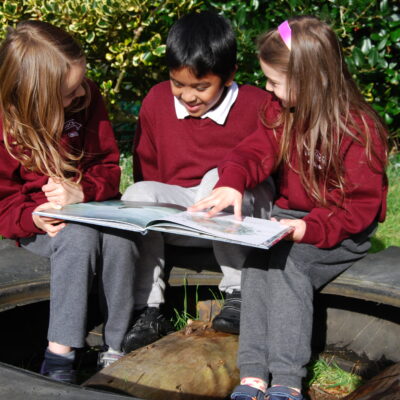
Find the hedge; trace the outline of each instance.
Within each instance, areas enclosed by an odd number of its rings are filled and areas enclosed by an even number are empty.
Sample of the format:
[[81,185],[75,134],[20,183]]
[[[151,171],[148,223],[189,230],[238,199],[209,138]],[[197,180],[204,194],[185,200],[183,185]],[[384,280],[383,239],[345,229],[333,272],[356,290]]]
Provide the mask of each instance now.
[[187,12],[204,9],[213,9],[230,19],[236,31],[239,44],[239,71],[236,78],[239,83],[251,83],[263,87],[265,83],[254,54],[254,39],[262,32],[277,25],[290,16],[304,14],[315,15],[327,21],[335,29],[342,43],[349,68],[366,98],[380,114],[387,124],[391,133],[391,147],[397,150],[400,138],[399,65],[400,41],[400,10],[396,1],[346,0],[319,1],[315,0],[261,0],[239,1],[185,0],[167,1],[145,0],[67,0],[60,2],[56,0],[4,0],[0,5],[0,38],[5,36],[7,24],[13,26],[20,20],[33,18],[50,22],[67,30],[82,43],[88,58],[88,75],[98,83],[109,103],[111,116],[120,135],[127,130],[131,133],[142,98],[153,84],[168,77],[164,63],[165,41],[169,28],[176,19]]

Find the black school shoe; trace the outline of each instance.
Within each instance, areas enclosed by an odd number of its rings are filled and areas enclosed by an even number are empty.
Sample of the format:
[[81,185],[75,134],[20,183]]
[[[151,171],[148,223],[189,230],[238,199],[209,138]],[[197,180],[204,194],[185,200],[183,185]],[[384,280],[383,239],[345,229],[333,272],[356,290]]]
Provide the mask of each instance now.
[[238,290],[234,290],[230,295],[227,292],[224,304],[219,314],[213,319],[212,323],[212,327],[217,331],[235,334],[239,334],[240,321],[241,297],[241,292]]
[[40,374],[49,377],[50,379],[66,383],[76,384],[76,371],[73,369],[74,359],[70,359],[57,354],[53,353],[46,349],[44,359],[41,365]]
[[137,317],[135,318],[132,326],[123,339],[122,350],[126,353],[128,353],[139,348],[150,344],[170,333],[174,332],[174,329],[172,325],[163,315],[158,308],[152,307],[147,307],[143,310],[140,310]]

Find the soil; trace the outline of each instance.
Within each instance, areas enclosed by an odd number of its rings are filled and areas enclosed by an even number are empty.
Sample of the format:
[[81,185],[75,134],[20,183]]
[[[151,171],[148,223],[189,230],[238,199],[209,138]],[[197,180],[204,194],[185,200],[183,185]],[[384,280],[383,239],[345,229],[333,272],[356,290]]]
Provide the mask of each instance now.
[[316,387],[317,386],[312,386],[307,393],[310,399],[311,400],[336,400],[344,398],[348,393],[342,394],[335,394],[329,393],[320,388]]

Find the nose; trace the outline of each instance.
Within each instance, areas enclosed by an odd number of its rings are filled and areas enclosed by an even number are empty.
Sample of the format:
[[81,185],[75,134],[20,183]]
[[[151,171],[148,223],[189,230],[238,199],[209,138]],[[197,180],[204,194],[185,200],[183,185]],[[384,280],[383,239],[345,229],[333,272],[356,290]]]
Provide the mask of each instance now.
[[81,97],[85,95],[85,90],[83,86],[81,85],[80,85],[76,93],[76,97]]
[[267,80],[265,87],[267,91],[273,92],[271,91],[273,91],[273,88],[270,82]]
[[196,101],[196,95],[193,89],[191,88],[184,88],[182,91],[180,96],[181,100],[187,103],[192,103]]

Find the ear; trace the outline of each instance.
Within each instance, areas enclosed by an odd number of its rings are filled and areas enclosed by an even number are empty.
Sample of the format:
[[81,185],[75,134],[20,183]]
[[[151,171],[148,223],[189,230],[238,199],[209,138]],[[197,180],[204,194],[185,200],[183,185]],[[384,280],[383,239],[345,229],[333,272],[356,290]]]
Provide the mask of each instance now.
[[237,66],[236,64],[234,70],[231,74],[227,81],[225,82],[224,86],[228,87],[231,86],[234,80],[235,75],[238,67]]

